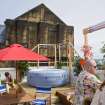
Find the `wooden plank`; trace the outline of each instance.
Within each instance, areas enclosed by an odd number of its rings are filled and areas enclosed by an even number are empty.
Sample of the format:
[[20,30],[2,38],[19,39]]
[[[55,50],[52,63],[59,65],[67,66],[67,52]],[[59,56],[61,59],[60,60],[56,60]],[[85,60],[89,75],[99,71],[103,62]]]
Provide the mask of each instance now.
[[70,99],[72,94],[73,96],[74,92],[72,91],[70,90],[72,89],[68,89],[66,90],[61,90],[56,92],[56,96],[58,96],[62,104],[67,105],[72,105],[72,101]]

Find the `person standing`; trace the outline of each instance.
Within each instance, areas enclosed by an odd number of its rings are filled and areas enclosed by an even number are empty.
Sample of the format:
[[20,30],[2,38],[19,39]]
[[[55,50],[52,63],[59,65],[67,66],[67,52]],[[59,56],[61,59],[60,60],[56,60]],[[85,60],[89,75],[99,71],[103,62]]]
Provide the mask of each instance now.
[[96,75],[96,62],[94,60],[90,59],[88,59],[87,61],[86,59],[84,66],[84,70],[81,71],[77,79],[76,85],[75,88],[75,100],[74,105],[85,105],[86,101],[87,99],[88,101],[87,100],[88,104],[88,105],[90,104],[96,89],[97,89],[98,85],[102,83],[101,82],[95,75]]

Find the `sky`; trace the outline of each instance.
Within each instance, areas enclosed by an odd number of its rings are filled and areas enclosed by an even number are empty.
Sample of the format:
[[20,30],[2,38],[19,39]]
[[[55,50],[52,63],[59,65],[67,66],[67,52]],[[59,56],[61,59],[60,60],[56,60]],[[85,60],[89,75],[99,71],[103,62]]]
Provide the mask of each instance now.
[[[83,45],[83,29],[89,26],[91,26],[99,23],[105,21],[105,0],[0,0],[0,24],[4,24],[4,22],[7,18],[12,19],[13,19],[18,16],[29,10],[42,3],[44,4],[50,9],[68,25],[73,26],[74,26],[75,48],[80,55],[82,56],[83,54],[80,49]],[[105,41],[105,29],[101,29],[101,30],[93,32],[93,33],[88,34],[88,37],[89,43],[92,47],[93,52],[94,56],[94,58],[102,58],[102,55],[100,49]]]

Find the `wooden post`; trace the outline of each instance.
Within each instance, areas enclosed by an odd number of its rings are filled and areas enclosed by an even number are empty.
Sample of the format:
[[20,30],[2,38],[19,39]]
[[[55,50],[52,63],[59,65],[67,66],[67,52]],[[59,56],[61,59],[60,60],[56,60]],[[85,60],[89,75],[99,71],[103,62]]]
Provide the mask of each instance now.
[[69,78],[71,84],[72,82],[72,77],[71,79],[72,73],[72,61],[71,54],[71,50],[70,41],[67,46],[68,52],[68,64],[69,74]]
[[88,46],[88,39],[87,34],[84,34],[84,46]]
[[0,86],[1,84],[1,73],[0,75]]
[[[39,49],[40,45],[38,43],[38,55],[39,53]],[[37,67],[39,68],[39,61],[38,59]]]
[[69,64],[69,70],[73,69],[72,68],[72,64],[71,55],[71,48],[69,48],[69,58],[68,56]]
[[60,44],[58,45],[59,49],[59,63],[61,60],[61,51]]
[[57,64],[56,59],[56,43],[54,47],[55,47],[55,61],[54,66],[57,67],[57,66],[56,62]]
[[16,80],[17,82],[21,82],[22,78],[19,67],[18,60],[17,62],[15,61],[16,74]]
[[15,60],[15,64],[16,72],[16,81],[18,81],[18,74],[17,67],[18,69],[17,65],[17,62]]

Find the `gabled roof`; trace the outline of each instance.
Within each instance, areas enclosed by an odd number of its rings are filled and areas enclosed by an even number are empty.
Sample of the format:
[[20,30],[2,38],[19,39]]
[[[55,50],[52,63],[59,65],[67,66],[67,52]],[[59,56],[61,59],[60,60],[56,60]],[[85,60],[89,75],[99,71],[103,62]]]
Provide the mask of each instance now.
[[33,8],[19,16],[14,19],[17,19],[22,16],[26,15],[26,14],[39,8],[43,7],[47,9],[54,15],[55,15],[55,17],[59,19],[63,24],[67,24],[64,22],[55,14],[46,6],[42,3],[42,4],[39,5],[34,8]]
[[6,35],[5,29],[5,25],[0,25],[0,43],[4,43]]

